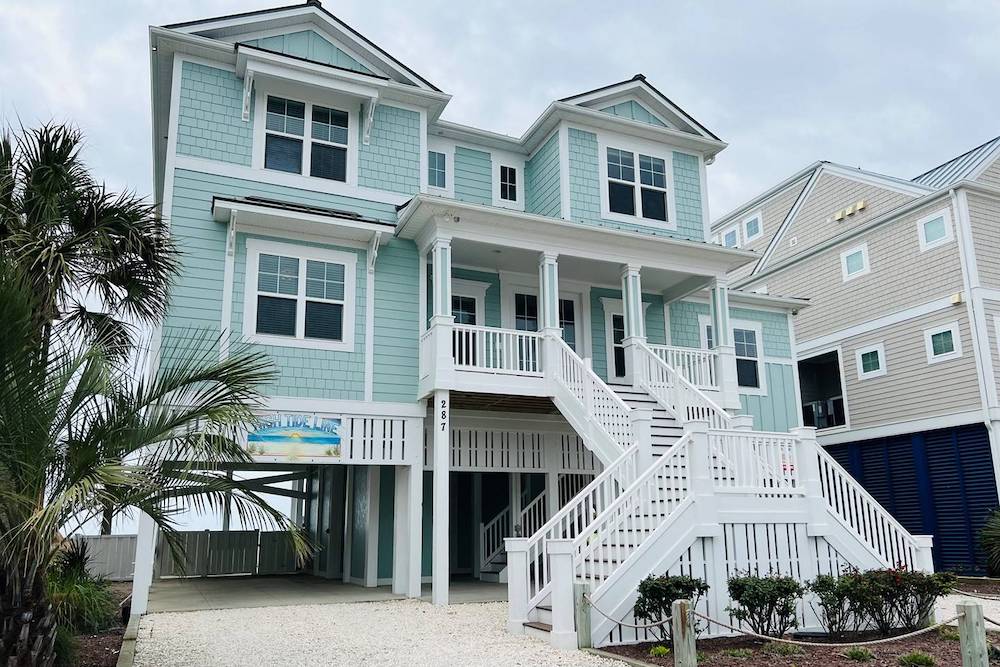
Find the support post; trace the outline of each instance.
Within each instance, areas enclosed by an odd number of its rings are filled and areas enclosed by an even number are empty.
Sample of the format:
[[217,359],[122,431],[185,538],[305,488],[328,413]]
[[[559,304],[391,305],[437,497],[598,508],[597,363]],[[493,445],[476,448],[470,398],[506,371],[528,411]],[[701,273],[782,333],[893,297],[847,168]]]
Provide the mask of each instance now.
[[637,344],[646,340],[640,271],[639,265],[623,265],[621,272],[623,315],[625,328],[623,343],[627,359],[626,368],[626,373],[631,384],[635,385],[640,380],[640,373],[637,372],[641,359]]
[[546,515],[547,519],[551,519],[559,510],[559,471],[553,467],[550,461],[549,468],[546,473]]
[[816,429],[812,427],[797,427],[790,429],[790,434],[798,440],[796,456],[796,464],[798,468],[798,483],[803,489],[805,496],[813,498],[822,498],[823,494],[822,490],[819,460],[818,443],[816,437]]
[[[230,530],[232,502],[232,492],[228,490],[225,494],[225,504],[222,521],[222,531],[228,533]],[[233,470],[228,470],[226,475],[229,482],[233,481]],[[292,503],[293,507],[298,501],[293,499]]]
[[136,547],[133,577],[133,586],[131,604],[131,615],[136,616],[146,613],[148,608],[148,597],[153,575],[157,529],[153,519],[144,512],[140,512],[138,521]]
[[725,276],[716,277],[710,289],[710,305],[713,336],[718,356],[717,379],[721,393],[723,407],[731,412],[740,409],[739,392],[737,377],[735,347],[733,343],[729,316],[728,283]]
[[412,549],[410,527],[411,522],[410,515],[415,511],[419,514],[420,506],[414,507],[408,504],[411,470],[417,469],[413,466],[395,466],[394,473],[393,528],[393,559],[392,592],[397,595],[406,595],[409,590],[409,578],[410,574],[409,563],[410,550]]
[[989,661],[987,642],[982,608],[981,604],[964,598],[957,605],[957,612],[961,615],[958,621],[958,627],[962,660],[962,667],[988,667]]
[[521,501],[521,495],[522,489],[521,480],[521,476],[519,472],[509,472],[509,477],[510,517],[512,534],[517,537],[527,537],[522,531],[519,522],[522,508]]
[[[454,322],[451,307],[451,255],[450,238],[438,237],[431,244],[432,274],[432,301],[433,307],[430,327],[434,330],[433,373],[437,376],[450,373],[454,366],[452,329]],[[441,383],[436,382],[435,387]]]
[[540,297],[539,310],[540,330],[544,333],[552,333],[560,337],[559,298],[559,288],[557,254],[544,251],[539,258],[539,291]]
[[417,462],[409,466],[408,503],[409,511],[408,515],[409,551],[407,558],[407,597],[414,598],[421,598],[422,586],[422,565],[423,515],[423,494],[424,474],[421,455],[417,458]]
[[365,557],[365,587],[377,587],[378,583],[379,520],[380,508],[380,466],[370,465],[367,469],[367,482],[366,486],[367,506]]
[[917,552],[914,566],[917,571],[928,573],[934,573],[933,548],[933,535],[912,535],[917,544]]
[[473,505],[471,514],[472,522],[473,548],[473,559],[472,563],[473,571],[473,577],[477,579],[480,577],[481,569],[481,560],[483,555],[481,551],[482,501],[482,473],[476,472],[472,474],[472,485]]
[[508,589],[508,616],[507,631],[513,634],[524,634],[524,623],[528,621],[528,579],[529,575],[528,562],[528,538],[504,538],[507,557]]
[[587,598],[591,590],[590,585],[583,583],[575,583],[574,589],[577,636],[577,647],[582,649],[585,648],[592,648],[593,644],[592,639],[592,631],[591,606]]
[[652,429],[653,411],[648,408],[634,408],[630,411],[633,441],[639,448],[639,469],[644,470],[653,463],[654,455],[652,447]]
[[435,390],[433,396],[434,427],[433,444],[433,519],[432,542],[432,602],[436,605],[447,605],[449,601],[449,583],[450,571],[449,544],[450,478],[450,396],[448,390]]
[[672,638],[675,667],[697,667],[696,635],[689,600],[677,600],[672,603],[671,612]]
[[568,539],[548,540],[547,547],[551,571],[551,591],[552,625],[550,636],[550,644],[557,649],[577,649],[577,636],[575,628],[575,611],[574,596],[575,570],[573,562],[573,540]]

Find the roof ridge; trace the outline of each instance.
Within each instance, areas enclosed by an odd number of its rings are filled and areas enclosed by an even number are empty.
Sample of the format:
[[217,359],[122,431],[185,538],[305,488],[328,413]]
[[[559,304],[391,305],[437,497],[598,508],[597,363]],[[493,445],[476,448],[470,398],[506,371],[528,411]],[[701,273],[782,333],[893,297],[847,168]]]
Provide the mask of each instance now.
[[936,171],[947,165],[957,161],[978,151],[984,148],[990,144],[1000,140],[1000,135],[998,135],[966,151],[935,166],[916,176],[910,180],[915,181]]

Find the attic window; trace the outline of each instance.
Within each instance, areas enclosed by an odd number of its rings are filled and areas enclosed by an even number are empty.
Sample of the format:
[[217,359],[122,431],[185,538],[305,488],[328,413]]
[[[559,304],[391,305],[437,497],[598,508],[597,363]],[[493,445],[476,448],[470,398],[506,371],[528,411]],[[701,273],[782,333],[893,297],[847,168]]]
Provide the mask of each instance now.
[[349,130],[350,114],[345,110],[269,95],[266,98],[266,109],[264,121],[263,154],[262,166],[267,169],[346,183],[348,179],[348,153],[351,143]]

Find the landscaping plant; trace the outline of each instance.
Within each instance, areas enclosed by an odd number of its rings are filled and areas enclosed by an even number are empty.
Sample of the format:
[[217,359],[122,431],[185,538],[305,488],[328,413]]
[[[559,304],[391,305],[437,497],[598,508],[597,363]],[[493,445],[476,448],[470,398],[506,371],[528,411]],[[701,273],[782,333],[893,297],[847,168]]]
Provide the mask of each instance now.
[[666,657],[671,653],[671,649],[665,646],[661,645],[657,645],[650,648],[649,653],[650,657]]
[[921,651],[914,651],[903,655],[898,658],[899,665],[906,667],[933,667],[936,663],[935,659],[930,655]]
[[796,611],[797,603],[804,593],[804,587],[793,578],[779,575],[769,575],[763,576],[748,574],[731,577],[728,581],[728,592],[735,606],[728,607],[727,611],[735,618],[749,626],[751,630],[757,634],[774,637],[781,637],[790,629],[797,626]]
[[843,655],[849,659],[856,662],[869,662],[874,660],[875,656],[873,652],[865,647],[851,647],[845,651]]
[[859,611],[871,626],[883,636],[888,636],[899,630],[911,631],[919,628],[930,618],[936,601],[940,596],[948,594],[954,587],[956,577],[949,573],[936,573],[930,574],[914,571],[902,566],[897,568],[891,568],[848,573],[841,575],[851,582],[853,598]]
[[79,634],[103,632],[114,623],[118,606],[109,583],[102,578],[92,577],[87,570],[89,558],[85,541],[71,540],[68,547],[59,553],[47,576],[46,586],[48,598],[53,605],[57,620],[60,625]]
[[[693,609],[701,598],[710,588],[703,580],[685,575],[665,575],[661,576],[650,576],[639,583],[637,600],[634,606],[634,618],[651,623],[670,618],[672,602],[681,599],[689,600]],[[659,625],[661,639],[671,641],[671,623],[666,621]]]
[[860,605],[857,585],[859,581],[854,572],[845,572],[839,577],[828,575],[820,575],[807,584],[807,590],[815,595],[815,600],[810,602],[824,630],[832,637],[840,637],[847,633],[858,631],[865,621]]

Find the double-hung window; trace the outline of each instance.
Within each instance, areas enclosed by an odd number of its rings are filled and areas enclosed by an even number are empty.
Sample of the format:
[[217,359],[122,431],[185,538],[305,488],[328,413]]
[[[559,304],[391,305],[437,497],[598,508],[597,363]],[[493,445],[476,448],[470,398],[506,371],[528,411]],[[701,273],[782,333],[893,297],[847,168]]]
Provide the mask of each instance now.
[[666,163],[662,158],[608,146],[606,150],[607,170],[607,191],[608,209],[610,213],[641,218],[666,223],[668,219],[668,200]]
[[447,187],[446,166],[446,153],[435,151],[428,151],[428,186],[443,189]]
[[759,343],[756,330],[752,329],[734,328],[733,333],[737,370],[737,377],[738,385],[743,388],[761,388]]
[[504,165],[500,165],[500,198],[506,201],[517,202],[517,172],[516,168]]
[[246,286],[244,333],[250,340],[267,344],[335,349],[353,349],[354,274],[356,261],[353,253],[323,250],[250,240],[247,246],[249,259]]
[[608,188],[608,197],[610,212],[632,216],[636,215],[635,198],[635,179],[634,156],[631,152],[608,147],[607,154]]
[[349,114],[343,110],[267,95],[263,163],[264,168],[274,170],[343,182],[347,181],[347,159],[349,140]]

